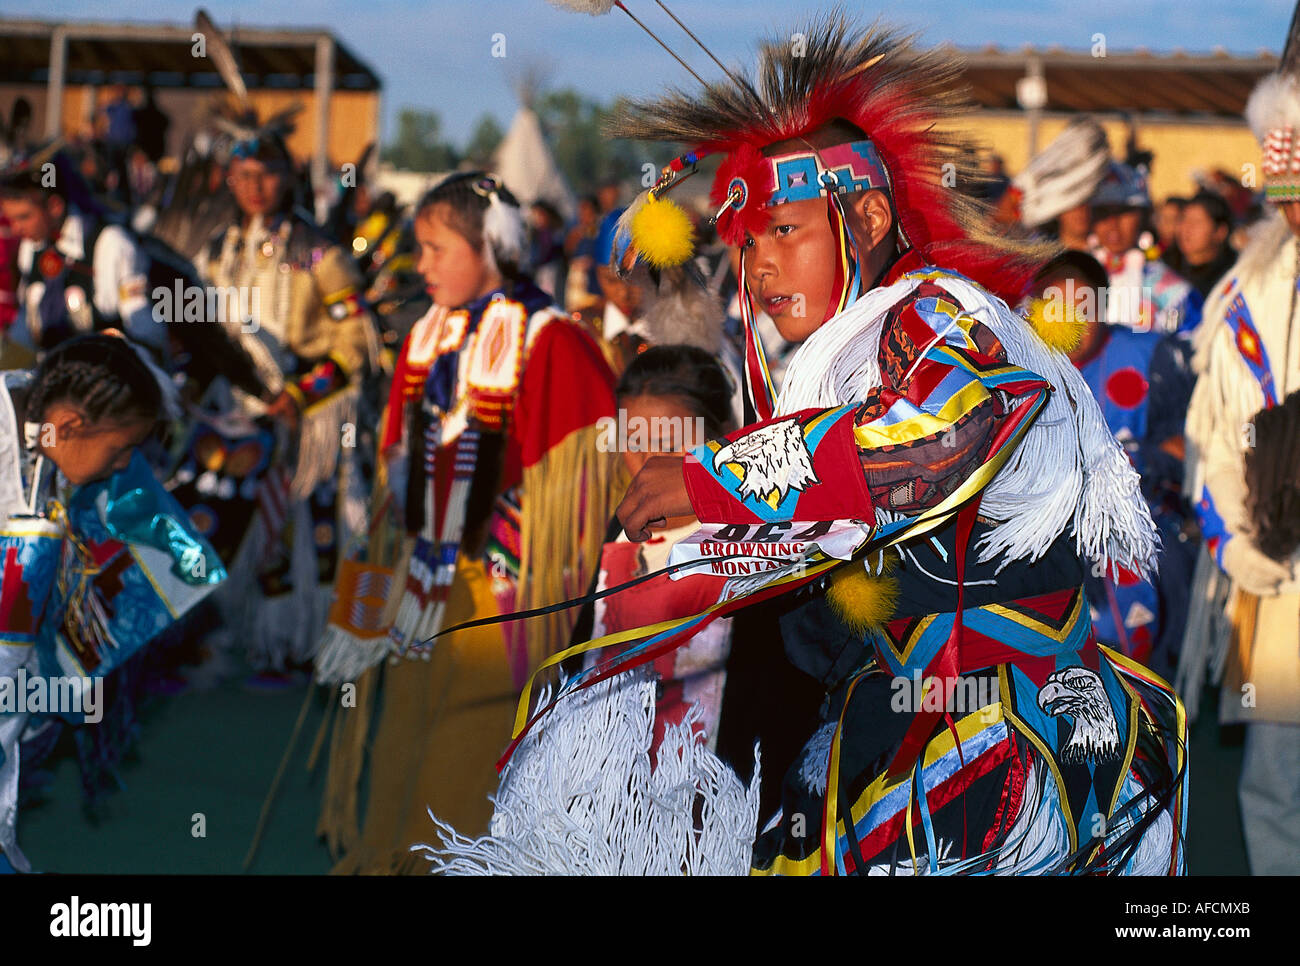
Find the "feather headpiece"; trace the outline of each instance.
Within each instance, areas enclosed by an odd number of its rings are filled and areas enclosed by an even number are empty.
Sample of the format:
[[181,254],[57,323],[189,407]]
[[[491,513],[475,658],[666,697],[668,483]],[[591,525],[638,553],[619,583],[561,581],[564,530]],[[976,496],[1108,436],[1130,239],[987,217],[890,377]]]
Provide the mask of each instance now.
[[1107,136],[1099,124],[1090,116],[1082,116],[1073,120],[1045,149],[1035,155],[1015,179],[1014,184],[1021,192],[1021,222],[1030,227],[1037,227],[1053,220],[1072,208],[1088,203],[1107,171],[1111,158]]
[[[610,131],[613,136],[684,143],[694,149],[668,167],[650,195],[661,195],[709,153],[723,156],[712,190],[719,235],[733,246],[767,226],[774,205],[809,198],[838,196],[869,189],[885,190],[893,201],[902,247],[915,249],[931,263],[959,271],[1005,299],[1018,300],[1043,252],[996,236],[987,226],[985,207],[972,196],[981,179],[971,147],[947,129],[968,106],[958,86],[960,67],[944,50],[918,50],[911,38],[883,28],[853,26],[842,13],[833,13],[794,33],[775,36],[760,47],[760,66],[754,81],[731,74],[694,95],[675,90],[657,101],[634,101],[616,116]],[[857,128],[863,135],[846,135],[842,143],[816,149],[806,142],[808,136],[837,122]],[[790,151],[772,152],[771,146],[795,141]]]
[[1263,150],[1262,174],[1267,197],[1273,201],[1300,200],[1300,70],[1300,2],[1292,17],[1287,39],[1277,72],[1267,76],[1256,86],[1246,105],[1245,118]]
[[212,123],[222,136],[223,148],[218,154],[231,158],[253,158],[265,161],[292,162],[286,140],[294,129],[293,118],[302,108],[302,104],[293,104],[264,119],[251,107],[237,108],[228,100],[219,104],[212,114]]
[[196,12],[195,30],[204,37],[206,51],[230,95],[217,105],[212,114],[212,122],[228,142],[222,146],[230,158],[254,158],[266,161],[291,161],[286,141],[293,130],[292,118],[304,107],[301,103],[293,104],[262,120],[250,102],[249,94],[240,69],[236,52],[204,9]]

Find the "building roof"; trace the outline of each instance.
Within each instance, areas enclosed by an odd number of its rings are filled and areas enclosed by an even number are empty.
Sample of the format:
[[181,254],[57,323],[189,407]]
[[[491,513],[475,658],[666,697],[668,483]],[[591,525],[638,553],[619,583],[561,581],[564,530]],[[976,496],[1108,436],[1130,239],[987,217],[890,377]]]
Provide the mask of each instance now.
[[[47,82],[52,39],[57,28],[67,37],[66,81],[70,84],[151,83],[156,87],[222,87],[222,83],[210,60],[193,56],[195,28],[191,25],[119,22],[113,23],[4,20],[0,22],[0,83],[43,83]],[[241,26],[226,33],[249,89],[313,87],[317,41],[328,38],[334,46],[335,89],[379,90],[383,83],[373,69],[324,28],[267,29]]]
[[1028,46],[1014,51],[990,47],[974,50],[949,49],[966,62],[965,76],[977,104],[986,109],[1019,109],[1016,93],[1017,81],[1039,64],[1046,84],[1047,102],[1042,109],[1055,112],[1124,112],[1240,118],[1252,88],[1264,75],[1276,69],[1278,56],[1264,50],[1253,56],[1234,56],[1220,49],[1206,55],[1183,52],[1155,53],[1142,49],[1131,51],[1107,51],[1105,56],[1095,56],[1089,51],[1070,51],[1058,47],[1036,48]]

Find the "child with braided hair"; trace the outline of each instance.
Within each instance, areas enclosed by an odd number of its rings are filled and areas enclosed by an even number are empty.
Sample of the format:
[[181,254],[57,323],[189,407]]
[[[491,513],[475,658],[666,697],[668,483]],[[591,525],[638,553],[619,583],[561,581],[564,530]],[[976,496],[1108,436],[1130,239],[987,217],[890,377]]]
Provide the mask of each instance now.
[[163,396],[155,375],[128,341],[110,334],[77,338],[56,348],[34,374],[26,397],[25,422],[43,427],[34,452],[50,459],[70,485],[80,486],[125,468],[132,454],[153,432],[163,415]]
[[[562,312],[526,273],[526,237],[518,203],[499,177],[479,170],[451,175],[430,190],[416,207],[414,223],[421,272],[437,308],[416,327],[405,349],[380,441],[392,483],[405,485],[405,527],[413,545],[390,635],[394,648],[408,659],[387,669],[370,761],[370,802],[359,837],[335,871],[403,872],[419,867],[408,847],[421,837],[428,804],[468,829],[483,830],[490,814],[484,796],[497,781],[493,763],[507,743],[515,699],[533,667],[566,645],[574,618],[566,613],[453,639],[449,646],[428,647],[432,634],[463,619],[558,603],[582,591],[599,557],[601,538],[622,482],[618,456],[598,446],[600,419],[614,416],[614,378],[592,336]],[[348,770],[335,760],[354,797],[360,762]],[[330,650],[322,648],[317,667],[329,666]]]
[[[10,370],[0,374],[0,872],[30,869],[16,843],[19,743],[36,713],[14,695],[42,677],[71,674],[86,683],[110,673],[224,579],[225,573],[210,546],[198,538],[180,506],[161,488],[136,450],[153,434],[166,408],[166,394],[153,369],[125,337],[107,333],[76,337],[53,348],[35,371]],[[48,707],[52,711],[79,721],[77,710]],[[86,721],[99,720],[95,710],[85,705]]]

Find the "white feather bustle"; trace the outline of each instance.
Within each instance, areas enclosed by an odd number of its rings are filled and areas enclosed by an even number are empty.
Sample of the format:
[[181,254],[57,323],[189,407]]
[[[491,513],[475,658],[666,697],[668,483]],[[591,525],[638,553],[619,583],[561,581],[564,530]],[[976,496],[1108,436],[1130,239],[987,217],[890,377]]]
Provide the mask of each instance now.
[[1084,116],[1073,121],[1042,151],[1031,160],[1014,180],[1014,184],[1022,192],[1021,219],[1029,228],[1043,225],[1067,211],[1088,201],[1105,174],[1111,159],[1107,136],[1098,123],[1090,117]]

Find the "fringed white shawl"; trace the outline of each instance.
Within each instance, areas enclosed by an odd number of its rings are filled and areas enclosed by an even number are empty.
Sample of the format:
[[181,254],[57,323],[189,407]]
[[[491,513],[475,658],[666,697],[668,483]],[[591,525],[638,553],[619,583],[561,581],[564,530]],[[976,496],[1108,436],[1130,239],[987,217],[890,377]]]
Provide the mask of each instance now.
[[[1020,316],[999,299],[959,275],[930,272],[924,278],[944,288],[966,314],[986,324],[1006,350],[1008,361],[1046,379],[1054,388],[1046,408],[983,494],[980,512],[999,524],[979,542],[979,561],[1039,559],[1068,526],[1080,554],[1112,571],[1118,564],[1147,575],[1155,571],[1158,535],[1140,491],[1140,477],[1109,430],[1086,382],[1066,356],[1047,347]],[[776,412],[786,414],[809,408],[825,408],[862,400],[868,390],[881,384],[878,356],[886,312],[918,286],[923,279],[914,273],[889,286],[874,289],[816,331],[796,352],[787,370]]]
[[[1193,368],[1197,378],[1186,421],[1185,491],[1195,502],[1207,484],[1213,451],[1219,459],[1241,459],[1241,455],[1227,457],[1224,446],[1214,447],[1214,438],[1230,435],[1244,454],[1246,425],[1266,403],[1260,385],[1241,356],[1232,327],[1227,323],[1229,304],[1239,292],[1243,297],[1270,363],[1279,398],[1296,387],[1287,380],[1287,329],[1294,324],[1298,264],[1297,245],[1283,216],[1276,211],[1254,229],[1234,266],[1207,297],[1202,324],[1196,332]],[[1187,619],[1174,686],[1184,697],[1189,721],[1197,720],[1201,690],[1206,680],[1216,684],[1222,681],[1232,647],[1232,610],[1236,605],[1232,582],[1202,545],[1196,567]],[[1245,511],[1245,482],[1240,465],[1234,474],[1221,473],[1215,505],[1230,534],[1249,527]],[[1230,701],[1220,705],[1223,720],[1232,721]],[[1224,484],[1235,476],[1237,485]]]
[[[655,717],[655,682],[645,671],[634,671],[575,694],[559,703],[522,742],[503,773],[488,836],[470,841],[432,815],[443,846],[414,845],[431,859],[434,873],[472,875],[748,875],[758,818],[759,769],[757,751],[753,777],[747,789],[733,771],[708,750],[703,736],[693,730],[699,715],[694,705],[680,724],[668,725],[653,768],[650,753]],[[539,708],[549,703],[549,694],[540,695]]]

